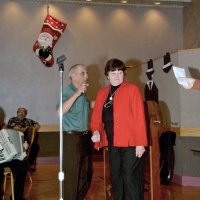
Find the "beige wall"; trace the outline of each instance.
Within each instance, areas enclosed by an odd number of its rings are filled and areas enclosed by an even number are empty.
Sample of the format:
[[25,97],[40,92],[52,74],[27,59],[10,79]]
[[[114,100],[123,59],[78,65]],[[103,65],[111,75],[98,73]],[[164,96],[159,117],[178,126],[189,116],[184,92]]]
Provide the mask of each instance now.
[[184,18],[183,22],[184,26],[183,30],[184,36],[184,48],[188,49],[195,48],[199,48],[200,46],[200,19],[199,15],[200,11],[200,1],[198,0],[192,0],[192,3],[188,4],[183,10],[183,18]]
[[[166,51],[173,52],[183,47],[183,23],[182,8],[161,8],[139,7],[95,6],[73,4],[51,3],[49,11],[54,16],[68,23],[66,30],[54,48],[53,54],[55,58],[65,53],[67,60],[65,61],[64,82],[65,86],[69,81],[67,74],[68,69],[72,64],[79,63],[83,63],[88,66],[90,87],[89,88],[88,95],[90,100],[94,99],[97,91],[105,82],[103,72],[104,65],[107,59],[113,57],[117,57],[129,63],[143,63],[152,58],[156,58],[164,55]],[[40,122],[42,124],[55,124],[59,121],[55,109],[55,105],[59,97],[59,90],[60,82],[58,68],[56,64],[51,68],[44,67],[31,49],[41,31],[42,25],[47,13],[47,4],[37,1],[18,1],[0,0],[0,59],[1,63],[0,82],[1,91],[0,106],[5,110],[6,116],[6,121],[12,116],[16,114],[17,107],[24,106],[29,110],[28,117]],[[140,70],[140,75],[131,81],[137,81],[144,85],[143,81],[146,82],[145,72],[147,67],[145,64]],[[161,68],[163,61],[156,67]]]
[[[71,64],[78,63],[83,63],[88,66],[90,87],[88,93],[90,101],[94,99],[97,91],[105,82],[103,71],[104,64],[106,60],[112,57],[117,57],[124,60],[127,64],[132,65],[136,64],[137,67],[128,71],[127,78],[129,81],[138,83],[142,91],[147,80],[146,73],[146,61],[151,58],[154,59],[155,74],[154,78],[155,82],[159,89],[159,96],[165,117],[165,122],[177,129],[181,126],[181,134],[191,136],[194,129],[199,135],[199,94],[194,91],[186,91],[179,87],[173,75],[172,69],[167,75],[162,71],[163,61],[162,57],[167,51],[172,52],[176,52],[171,54],[172,63],[187,68],[191,66],[199,71],[199,50],[192,53],[187,51],[177,52],[177,50],[183,49],[183,14],[181,8],[149,8],[139,7],[91,6],[56,3],[50,4],[50,13],[60,19],[69,23],[66,30],[56,45],[53,53],[55,58],[65,53],[67,59],[65,62],[64,81],[64,85],[68,84],[67,71]],[[60,82],[58,68],[56,64],[51,68],[44,67],[33,52],[32,47],[36,40],[40,32],[44,20],[47,13],[47,5],[38,1],[33,1],[27,2],[22,0],[16,1],[0,0],[0,86],[1,90],[0,107],[4,109],[6,116],[6,121],[12,116],[16,114],[16,109],[20,106],[25,106],[29,109],[28,117],[40,122],[42,124],[55,124],[59,121],[55,109],[55,105],[58,100]],[[196,138],[178,137],[176,147],[176,160],[175,173],[179,175],[195,176],[199,176],[199,159],[195,161],[195,156],[191,154],[190,148],[198,147]],[[184,11],[184,46],[187,48],[194,48],[199,47],[199,22],[198,18],[199,0],[193,0],[191,5]],[[58,147],[58,136],[52,132],[50,136],[50,143],[52,147]],[[45,148],[47,144],[45,139],[49,135],[47,131],[40,139],[41,148]],[[57,148],[56,153],[50,150],[46,153],[49,155],[57,155]],[[184,163],[192,163],[192,166],[184,166]],[[49,126],[42,126],[43,130]]]

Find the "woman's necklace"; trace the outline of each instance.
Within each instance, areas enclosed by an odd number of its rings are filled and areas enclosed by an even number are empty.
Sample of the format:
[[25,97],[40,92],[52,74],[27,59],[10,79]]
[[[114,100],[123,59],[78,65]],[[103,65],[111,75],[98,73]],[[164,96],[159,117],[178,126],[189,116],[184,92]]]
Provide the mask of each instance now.
[[109,100],[112,101],[113,99],[113,97],[115,93],[116,92],[118,87],[116,87],[114,92],[112,94],[111,90],[111,86],[110,88],[110,95]]
[[[120,85],[116,87],[112,86],[110,87],[109,96],[104,104],[104,107],[107,108],[111,107],[113,103],[113,97],[115,93]],[[112,90],[114,90],[113,94],[112,91]]]
[[111,89],[110,91],[110,95],[109,100],[112,101],[113,99],[113,97],[116,91],[116,89],[114,93],[111,93]]

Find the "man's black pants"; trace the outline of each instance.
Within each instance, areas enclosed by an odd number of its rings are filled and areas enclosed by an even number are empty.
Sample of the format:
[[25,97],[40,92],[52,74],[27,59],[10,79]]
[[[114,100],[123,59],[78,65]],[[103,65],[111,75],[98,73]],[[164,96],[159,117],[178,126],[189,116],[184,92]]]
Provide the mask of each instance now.
[[72,133],[70,134],[66,132],[64,134],[63,141],[63,156],[64,184],[64,200],[82,200],[86,194],[89,188],[91,181],[93,169],[92,168],[92,163],[91,156],[92,148],[91,135],[89,132],[85,134]]

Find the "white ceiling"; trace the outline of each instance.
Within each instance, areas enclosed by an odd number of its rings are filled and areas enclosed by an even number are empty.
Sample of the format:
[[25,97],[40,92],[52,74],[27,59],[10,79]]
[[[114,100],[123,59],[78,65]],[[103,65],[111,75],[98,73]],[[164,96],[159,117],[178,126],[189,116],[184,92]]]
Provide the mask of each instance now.
[[[186,5],[187,5],[192,2],[192,0],[127,0],[127,2],[126,4],[122,4],[122,0],[91,0],[91,2],[86,2],[86,0],[24,0],[27,1],[42,1],[51,3],[52,2],[73,3],[79,4],[87,4],[104,5],[109,5],[126,6],[151,6],[168,7],[182,7]],[[156,4],[154,3],[159,1],[160,3],[160,5],[154,5]]]

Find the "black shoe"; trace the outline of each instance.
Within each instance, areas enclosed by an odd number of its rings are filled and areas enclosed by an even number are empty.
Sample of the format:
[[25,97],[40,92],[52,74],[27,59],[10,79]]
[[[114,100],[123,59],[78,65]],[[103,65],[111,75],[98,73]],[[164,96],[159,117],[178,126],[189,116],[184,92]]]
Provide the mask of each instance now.
[[32,165],[28,165],[31,167],[29,167],[31,172],[35,172],[36,170],[36,163],[35,161]]
[[31,172],[35,172],[36,170],[36,166],[34,165],[32,166],[30,166],[30,170]]

